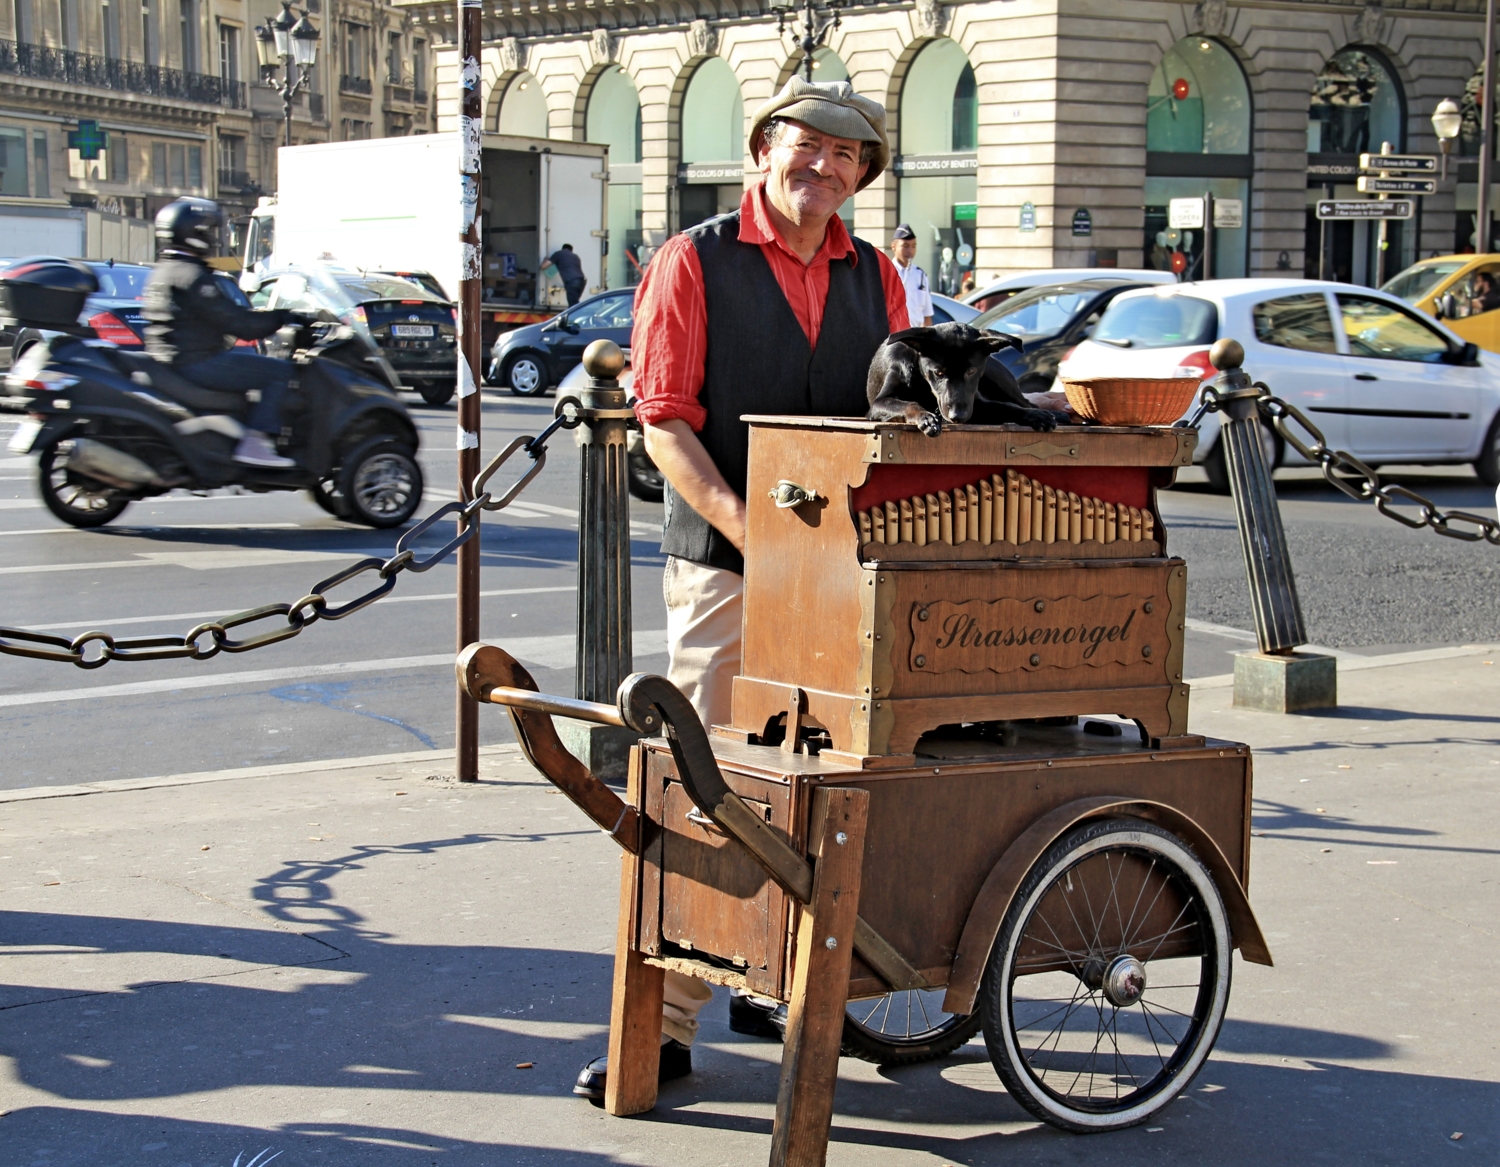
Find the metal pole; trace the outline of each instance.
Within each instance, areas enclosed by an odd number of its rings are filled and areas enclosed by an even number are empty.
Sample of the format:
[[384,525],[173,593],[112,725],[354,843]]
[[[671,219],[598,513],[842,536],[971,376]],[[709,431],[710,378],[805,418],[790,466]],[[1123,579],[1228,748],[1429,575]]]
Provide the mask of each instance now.
[[[458,322],[461,349],[456,372],[458,381],[457,472],[459,497],[466,501],[472,498],[472,485],[480,468],[482,327],[480,308],[482,270],[480,220],[481,154],[483,108],[481,78],[482,0],[459,0],[461,82],[460,153],[462,218]],[[458,652],[479,639],[480,536],[473,537],[458,549],[456,639]],[[478,781],[478,705],[458,684],[456,688],[455,760],[457,779],[462,782]],[[471,521],[478,527],[480,515],[476,512]]]
[[1475,251],[1479,254],[1487,253],[1491,248],[1490,227],[1490,189],[1493,175],[1494,125],[1494,73],[1496,14],[1496,0],[1487,0],[1483,51],[1484,57],[1480,98],[1480,150],[1476,215]]
[[290,80],[290,72],[293,67],[290,60],[285,60],[283,66],[288,72],[288,76],[282,86],[282,92],[284,111],[284,145],[288,147],[292,146],[292,110],[293,90]]
[[1222,403],[1221,440],[1231,486],[1260,652],[1268,654],[1285,654],[1308,641],[1271,471],[1263,448],[1257,400],[1259,393],[1241,367],[1245,354],[1239,342],[1227,338],[1215,342],[1209,360],[1222,371],[1212,384]]
[[1213,219],[1213,211],[1214,198],[1211,192],[1205,192],[1204,199],[1204,232],[1201,277],[1204,281],[1212,278]]

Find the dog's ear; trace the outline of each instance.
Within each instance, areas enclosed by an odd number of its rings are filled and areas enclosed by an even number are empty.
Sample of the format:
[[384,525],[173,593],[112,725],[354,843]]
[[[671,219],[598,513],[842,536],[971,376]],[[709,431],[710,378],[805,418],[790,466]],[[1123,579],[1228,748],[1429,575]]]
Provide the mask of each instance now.
[[1023,341],[1014,335],[991,332],[986,332],[981,339],[981,343],[989,352],[996,352],[1008,347],[1013,348],[1019,351],[1023,350]]
[[899,331],[888,336],[886,343],[904,343],[920,351],[924,342],[931,339],[937,335],[935,328],[928,326],[922,326]]

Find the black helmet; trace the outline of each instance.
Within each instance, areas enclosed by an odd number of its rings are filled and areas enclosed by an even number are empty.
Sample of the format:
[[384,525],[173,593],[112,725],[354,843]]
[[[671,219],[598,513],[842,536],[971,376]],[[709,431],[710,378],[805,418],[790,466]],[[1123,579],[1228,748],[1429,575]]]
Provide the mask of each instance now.
[[186,197],[175,200],[160,210],[155,218],[155,236],[164,250],[175,250],[202,257],[209,255],[216,247],[216,236],[223,223],[223,216],[217,204],[211,200],[194,197]]

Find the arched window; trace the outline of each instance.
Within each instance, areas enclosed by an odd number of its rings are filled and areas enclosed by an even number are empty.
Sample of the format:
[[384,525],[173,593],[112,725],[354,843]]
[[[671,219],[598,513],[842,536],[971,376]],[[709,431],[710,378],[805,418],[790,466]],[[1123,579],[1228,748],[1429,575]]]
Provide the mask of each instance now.
[[606,269],[607,284],[611,287],[631,286],[639,282],[641,269],[638,260],[642,235],[641,114],[638,94],[632,79],[617,66],[611,66],[595,80],[588,99],[585,136],[588,141],[605,143],[609,146],[608,233],[609,248]]
[[[1248,83],[1238,60],[1228,48],[1212,38],[1198,36],[1182,39],[1165,52],[1148,85],[1146,118],[1147,174],[1144,193],[1145,253],[1149,266],[1162,270],[1174,269],[1174,254],[1188,279],[1241,277],[1247,273],[1250,212],[1252,105]],[[1171,227],[1172,200],[1211,197],[1218,203],[1210,272],[1203,271],[1204,230]]]
[[[837,53],[823,46],[814,52],[814,65],[813,80],[819,83],[845,81],[850,80],[848,71],[844,63]],[[797,66],[800,70],[800,54]]]
[[726,62],[715,56],[700,63],[690,80],[682,102],[680,117],[681,165],[679,169],[678,226],[681,230],[738,207],[743,189],[745,117],[743,99],[738,80]]
[[496,128],[499,133],[533,137],[548,137],[548,115],[545,97],[536,78],[528,72],[520,72],[512,78],[503,95],[499,109]]
[[902,83],[898,137],[901,153],[894,166],[899,179],[899,221],[910,225],[917,237],[917,264],[926,270],[933,290],[956,296],[965,274],[973,268],[977,197],[978,100],[974,72],[962,47],[949,38],[937,38],[920,50]]
[[1379,153],[1382,142],[1389,141],[1396,152],[1404,148],[1404,96],[1392,70],[1379,55],[1364,49],[1350,47],[1337,52],[1321,69],[1309,98],[1308,153],[1356,155],[1365,152]]

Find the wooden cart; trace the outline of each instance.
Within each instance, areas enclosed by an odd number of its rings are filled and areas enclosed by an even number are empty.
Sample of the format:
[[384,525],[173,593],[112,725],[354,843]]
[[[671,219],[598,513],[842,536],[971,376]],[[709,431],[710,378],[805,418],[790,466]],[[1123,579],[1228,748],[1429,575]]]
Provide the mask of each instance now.
[[[1252,764],[1247,746],[1189,736],[1182,671],[1186,564],[1169,556],[1155,495],[1192,456],[1194,431],[1088,427],[1043,434],[1003,427],[951,427],[934,439],[907,427],[839,419],[752,418],[743,660],[729,725],[706,731],[679,692],[662,678],[635,674],[621,686],[617,707],[539,695],[526,671],[495,646],[470,646],[457,666],[470,695],[509,707],[527,756],[624,848],[605,1107],[616,1116],[642,1112],[656,1103],[663,970],[676,970],[789,1004],[771,1163],[824,1163],[839,1052],[893,1063],[945,1055],[980,1031],[1010,1095],[1038,1117],[1070,1130],[1108,1130],[1141,1122],[1176,1096],[1208,1058],[1225,1013],[1234,947],[1249,961],[1271,962],[1247,897]],[[563,751],[550,722],[554,713],[629,727],[641,733],[623,800]]]

